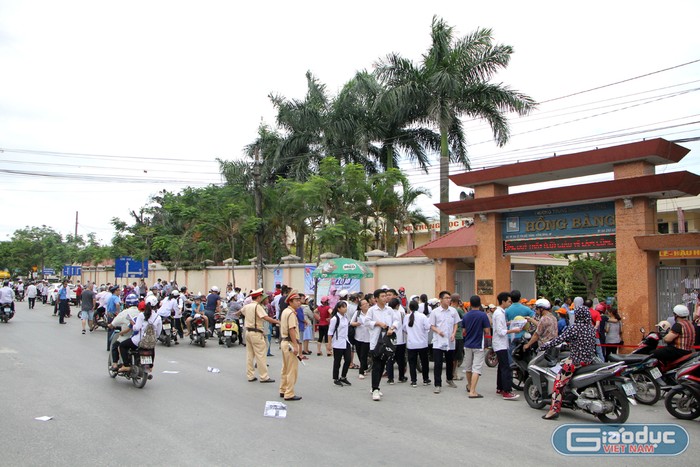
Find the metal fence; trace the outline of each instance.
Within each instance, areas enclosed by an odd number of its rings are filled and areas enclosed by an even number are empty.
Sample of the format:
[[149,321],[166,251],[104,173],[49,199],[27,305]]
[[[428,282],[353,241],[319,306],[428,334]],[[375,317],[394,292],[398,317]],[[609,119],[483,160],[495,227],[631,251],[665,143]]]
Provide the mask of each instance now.
[[658,320],[665,319],[672,315],[673,306],[683,303],[689,306],[690,310],[694,309],[695,290],[700,289],[700,267],[696,266],[665,266],[657,268],[657,316]]

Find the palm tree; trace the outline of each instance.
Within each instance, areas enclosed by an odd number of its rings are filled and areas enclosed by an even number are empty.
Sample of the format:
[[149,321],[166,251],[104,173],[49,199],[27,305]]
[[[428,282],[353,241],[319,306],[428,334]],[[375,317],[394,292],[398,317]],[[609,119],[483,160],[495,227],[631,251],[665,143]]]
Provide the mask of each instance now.
[[[377,63],[377,75],[395,94],[394,100],[414,102],[422,106],[423,114],[419,121],[436,125],[440,133],[440,203],[449,202],[449,161],[458,162],[469,168],[463,129],[460,117],[465,116],[488,121],[498,146],[503,146],[509,139],[509,127],[506,117],[507,113],[514,112],[524,116],[537,105],[529,96],[513,90],[506,86],[489,82],[495,72],[507,66],[513,51],[512,47],[493,43],[491,29],[478,29],[462,38],[455,38],[453,28],[436,16],[432,20],[431,34],[432,44],[418,66],[394,53]],[[440,234],[448,232],[448,215],[440,213]]]

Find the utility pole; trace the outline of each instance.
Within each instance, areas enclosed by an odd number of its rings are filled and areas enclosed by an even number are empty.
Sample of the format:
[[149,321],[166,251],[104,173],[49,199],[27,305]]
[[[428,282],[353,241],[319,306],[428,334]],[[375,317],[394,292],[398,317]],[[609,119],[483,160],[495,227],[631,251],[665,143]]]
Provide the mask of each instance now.
[[[254,155],[255,158],[253,168],[254,190],[256,216],[258,219],[262,219],[262,196],[260,182],[260,161],[259,148],[254,148]],[[258,227],[256,234],[256,239],[257,261],[256,265],[257,271],[257,288],[263,288],[263,224],[261,223]]]
[[78,211],[76,211],[75,224],[75,237],[77,240],[78,230]]

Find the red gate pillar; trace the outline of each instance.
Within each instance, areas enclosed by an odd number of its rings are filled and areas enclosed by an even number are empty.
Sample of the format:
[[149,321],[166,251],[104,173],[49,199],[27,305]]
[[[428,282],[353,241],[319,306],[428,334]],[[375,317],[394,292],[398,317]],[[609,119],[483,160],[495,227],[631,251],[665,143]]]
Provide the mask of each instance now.
[[[483,304],[496,303],[496,296],[501,292],[511,290],[510,270],[511,266],[510,256],[503,255],[502,228],[503,216],[498,213],[477,214],[475,218],[477,253],[475,260],[475,293],[480,296]],[[475,187],[475,199],[504,195],[508,195],[508,187],[500,184],[488,184]],[[463,300],[467,301],[469,297],[463,297]],[[481,219],[485,216],[485,221]]]
[[[616,245],[618,305],[623,321],[624,342],[633,344],[639,340],[639,327],[645,327],[648,331],[657,321],[656,303],[657,299],[656,267],[659,260],[658,252],[640,250],[634,240],[634,236],[656,234],[656,205],[646,196],[624,199],[618,199],[615,203],[616,229]],[[615,179],[627,178],[654,174],[654,166],[643,161],[616,165],[614,169]]]

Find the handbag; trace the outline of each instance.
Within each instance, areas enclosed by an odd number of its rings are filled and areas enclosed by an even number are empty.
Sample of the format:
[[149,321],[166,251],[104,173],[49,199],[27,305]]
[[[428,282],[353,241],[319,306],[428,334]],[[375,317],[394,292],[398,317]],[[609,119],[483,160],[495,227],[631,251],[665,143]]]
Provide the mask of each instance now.
[[386,331],[382,331],[375,347],[372,351],[372,356],[375,358],[384,362],[387,362],[394,357],[395,353],[395,344],[392,339],[392,337],[387,334]]
[[[356,327],[355,327],[351,325],[348,328],[348,340],[352,346],[357,346],[359,343],[355,337],[356,331]],[[353,318],[351,322],[357,322],[357,315],[360,311],[358,309],[357,311]]]

